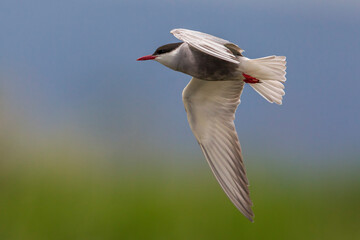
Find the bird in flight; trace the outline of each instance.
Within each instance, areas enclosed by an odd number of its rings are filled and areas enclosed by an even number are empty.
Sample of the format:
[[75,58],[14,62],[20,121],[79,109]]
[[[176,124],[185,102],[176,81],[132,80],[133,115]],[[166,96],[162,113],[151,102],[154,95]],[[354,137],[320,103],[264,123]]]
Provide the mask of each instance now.
[[236,109],[240,102],[240,98],[244,85],[248,84],[270,103],[282,104],[282,98],[285,93],[283,84],[286,80],[286,57],[274,55],[255,59],[250,59],[242,55],[243,50],[235,44],[223,39],[201,32],[184,29],[175,29],[170,32],[182,42],[167,44],[156,49],[155,53],[136,59],[139,61],[154,60],[172,69],[192,76],[191,80],[183,91],[182,97],[190,126],[211,169],[217,180],[231,201],[244,216],[253,221],[252,201],[250,199],[247,179],[240,145],[234,123]]

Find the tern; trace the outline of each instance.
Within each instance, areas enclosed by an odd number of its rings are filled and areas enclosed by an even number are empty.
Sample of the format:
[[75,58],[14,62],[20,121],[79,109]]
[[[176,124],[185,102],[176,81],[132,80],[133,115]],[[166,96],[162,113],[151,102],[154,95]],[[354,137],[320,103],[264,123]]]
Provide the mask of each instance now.
[[243,50],[235,44],[226,40],[201,32],[184,29],[175,29],[170,32],[182,42],[167,44],[160,47],[151,55],[147,55],[138,59],[138,61],[149,60],[154,60],[169,68],[193,76],[182,92],[182,97],[190,127],[215,177],[231,201],[244,216],[253,222],[254,216],[248,188],[249,184],[246,174],[240,145],[234,123],[236,109],[240,103],[240,97],[245,84],[249,85],[264,98],[271,103],[282,104],[282,99],[285,94],[283,84],[286,80],[286,57],[274,55],[255,59],[249,59],[243,55]]

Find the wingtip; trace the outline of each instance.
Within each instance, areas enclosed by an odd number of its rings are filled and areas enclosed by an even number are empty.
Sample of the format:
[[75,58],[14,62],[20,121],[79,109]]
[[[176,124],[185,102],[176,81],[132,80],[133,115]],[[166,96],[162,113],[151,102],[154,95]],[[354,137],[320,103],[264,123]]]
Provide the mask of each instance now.
[[255,216],[251,208],[252,204],[247,206],[247,207],[242,208],[238,207],[235,203],[235,205],[242,215],[246,217],[250,222],[254,222],[254,220],[253,220]]
[[169,32],[172,34],[174,34],[178,31],[183,29],[180,28],[176,28],[174,29],[173,29]]
[[255,217],[253,212],[251,210],[251,215],[245,215],[245,216],[250,222],[254,223],[254,217]]
[[254,215],[252,211],[251,214],[252,215],[243,214],[250,222],[254,223]]

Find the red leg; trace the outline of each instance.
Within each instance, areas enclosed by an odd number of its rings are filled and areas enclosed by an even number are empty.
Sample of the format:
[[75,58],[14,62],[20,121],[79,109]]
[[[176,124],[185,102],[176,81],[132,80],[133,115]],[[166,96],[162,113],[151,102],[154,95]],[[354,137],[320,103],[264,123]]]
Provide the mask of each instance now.
[[254,77],[251,76],[244,73],[243,74],[243,75],[245,79],[243,81],[246,83],[252,84],[257,83],[261,82],[260,81]]

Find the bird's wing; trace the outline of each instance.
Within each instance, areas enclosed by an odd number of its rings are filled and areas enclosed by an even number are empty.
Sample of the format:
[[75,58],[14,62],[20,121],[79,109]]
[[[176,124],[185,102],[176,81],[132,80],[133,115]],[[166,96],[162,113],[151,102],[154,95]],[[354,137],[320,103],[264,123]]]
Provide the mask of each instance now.
[[248,183],[242,158],[240,145],[234,123],[236,109],[240,101],[240,96],[244,85],[244,81],[207,81],[193,78],[183,91],[183,100],[190,126],[216,178],[227,195],[233,203],[248,219],[252,221],[253,213],[251,208],[252,204],[249,196]]
[[191,46],[198,50],[210,55],[232,63],[239,63],[238,58],[234,55],[240,55],[243,50],[236,45],[226,40],[204,33],[196,31],[184,29],[174,29],[170,32],[178,39],[187,43]]

